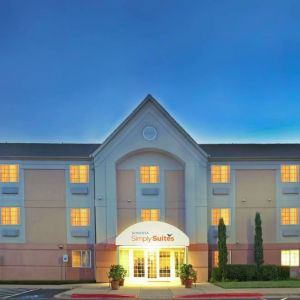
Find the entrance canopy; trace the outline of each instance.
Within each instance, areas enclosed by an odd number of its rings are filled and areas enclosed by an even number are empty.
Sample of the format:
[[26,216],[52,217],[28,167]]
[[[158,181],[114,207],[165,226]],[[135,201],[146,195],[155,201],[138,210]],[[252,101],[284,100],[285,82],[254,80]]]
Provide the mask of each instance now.
[[154,221],[146,221],[137,223],[129,227],[117,236],[116,241],[116,246],[129,246],[152,247],[160,247],[189,246],[189,239],[187,235],[183,232],[174,226],[164,222]]

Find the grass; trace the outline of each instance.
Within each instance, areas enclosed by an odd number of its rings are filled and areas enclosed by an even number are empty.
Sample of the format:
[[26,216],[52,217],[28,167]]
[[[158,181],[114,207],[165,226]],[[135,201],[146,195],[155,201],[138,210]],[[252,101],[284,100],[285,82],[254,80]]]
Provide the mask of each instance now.
[[29,285],[59,285],[68,284],[87,283],[95,283],[95,281],[69,280],[64,280],[60,281],[56,280],[0,280],[0,285],[3,284],[8,284]]
[[238,282],[234,281],[224,282],[216,282],[212,284],[214,284],[225,289],[229,289],[250,288],[300,288],[300,280],[299,280],[293,279],[295,280],[288,280],[268,281],[252,281]]

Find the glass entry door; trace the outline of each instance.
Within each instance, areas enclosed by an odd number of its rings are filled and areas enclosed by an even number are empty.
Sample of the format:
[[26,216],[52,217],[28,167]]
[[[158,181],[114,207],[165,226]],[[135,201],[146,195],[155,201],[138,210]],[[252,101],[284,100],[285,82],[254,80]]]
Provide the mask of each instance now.
[[153,279],[157,278],[157,251],[153,250],[148,250],[148,274],[147,274],[149,279]]
[[121,248],[119,254],[119,261],[128,271],[127,277],[134,279],[158,280],[175,279],[175,277],[178,277],[178,272],[180,265],[185,262],[185,248],[162,248],[152,249],[138,248],[140,249]]
[[171,277],[171,254],[169,250],[160,250],[159,253],[159,276],[162,277]]
[[145,277],[145,261],[144,257],[145,251],[143,250],[134,250],[133,255],[134,253],[133,259],[134,257],[134,274],[133,274],[135,278],[140,278]]

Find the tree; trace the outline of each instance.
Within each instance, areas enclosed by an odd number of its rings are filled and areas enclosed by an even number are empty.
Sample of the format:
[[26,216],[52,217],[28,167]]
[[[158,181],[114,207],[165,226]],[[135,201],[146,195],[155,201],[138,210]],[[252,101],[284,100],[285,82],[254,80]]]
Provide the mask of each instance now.
[[226,234],[226,226],[225,226],[223,218],[220,218],[218,228],[218,249],[219,267],[220,273],[223,281],[225,280],[226,276],[226,268],[228,256],[228,252],[226,242],[227,237]]
[[264,263],[263,252],[263,247],[262,228],[262,224],[261,220],[260,213],[257,212],[255,218],[255,232],[254,251],[254,257],[257,268],[259,268]]

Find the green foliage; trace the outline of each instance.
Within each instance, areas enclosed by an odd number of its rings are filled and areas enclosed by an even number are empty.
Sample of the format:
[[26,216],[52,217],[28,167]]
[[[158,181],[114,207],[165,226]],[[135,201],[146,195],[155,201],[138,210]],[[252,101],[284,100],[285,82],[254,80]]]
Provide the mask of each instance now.
[[246,281],[242,282],[236,281],[225,281],[215,282],[214,284],[225,289],[231,289],[252,288],[299,288],[300,286],[300,280],[294,279],[286,280],[266,281]]
[[226,268],[228,256],[228,252],[226,242],[227,237],[226,234],[226,226],[225,226],[223,218],[222,217],[219,221],[218,230],[218,250],[219,266],[218,264],[220,271],[222,280],[225,280],[226,276]]
[[112,280],[117,280],[124,279],[124,276],[125,278],[127,272],[123,267],[122,265],[111,265],[108,274],[107,274],[109,279]]
[[284,278],[285,280],[290,278],[290,267],[288,266],[280,266],[282,267],[278,267],[278,277],[283,280]]
[[219,268],[218,267],[214,267],[212,270],[211,277],[210,281],[213,282],[217,282],[222,280],[222,276]]
[[257,270],[256,265],[228,265],[227,268],[227,279],[229,280],[248,281],[252,281],[257,279]]
[[180,267],[179,274],[180,278],[182,278],[184,280],[188,279],[192,279],[194,281],[198,280],[197,279],[197,274],[195,270],[194,270],[192,265],[190,264],[182,264]]
[[[260,273],[258,276],[257,269],[257,265],[226,265],[226,279],[232,281],[254,281],[261,280],[265,281],[280,280],[285,280],[289,279],[290,275],[290,268],[285,266],[268,265],[264,265],[260,267]],[[222,276],[219,268],[213,268],[212,272],[211,281],[214,282],[222,280]]]
[[260,215],[257,211],[255,218],[255,232],[254,251],[254,256],[255,262],[258,270],[258,277],[260,273],[261,275],[259,268],[263,265],[264,261],[263,252],[263,247],[262,228],[262,224]]

